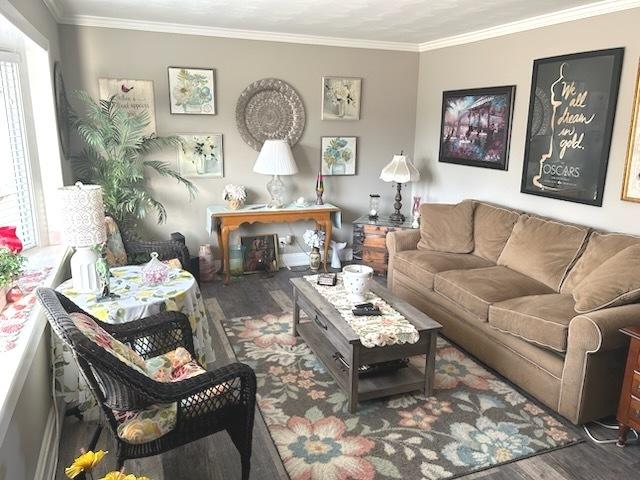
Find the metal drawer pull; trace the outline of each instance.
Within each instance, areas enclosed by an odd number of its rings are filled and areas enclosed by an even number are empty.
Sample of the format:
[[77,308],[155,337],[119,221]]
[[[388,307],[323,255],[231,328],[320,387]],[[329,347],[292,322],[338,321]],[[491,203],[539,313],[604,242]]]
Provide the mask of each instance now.
[[327,325],[320,320],[317,315],[316,315],[314,319],[314,322],[321,328],[325,330],[327,330]]

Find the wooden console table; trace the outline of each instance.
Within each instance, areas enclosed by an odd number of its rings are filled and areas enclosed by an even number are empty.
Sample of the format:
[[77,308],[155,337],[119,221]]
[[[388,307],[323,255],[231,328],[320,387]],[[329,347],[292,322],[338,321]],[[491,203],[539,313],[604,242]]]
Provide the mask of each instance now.
[[317,228],[325,231],[324,256],[324,269],[327,270],[327,257],[332,234],[332,228],[334,224],[339,228],[341,223],[341,210],[336,206],[329,204],[315,205],[304,207],[290,206],[278,209],[270,208],[260,205],[247,205],[238,210],[232,210],[222,205],[216,205],[208,207],[207,212],[210,233],[216,232],[222,259],[222,268],[224,276],[224,283],[228,284],[230,277],[229,254],[229,236],[232,231],[238,229],[242,224],[265,223],[290,223],[302,221],[314,221]]

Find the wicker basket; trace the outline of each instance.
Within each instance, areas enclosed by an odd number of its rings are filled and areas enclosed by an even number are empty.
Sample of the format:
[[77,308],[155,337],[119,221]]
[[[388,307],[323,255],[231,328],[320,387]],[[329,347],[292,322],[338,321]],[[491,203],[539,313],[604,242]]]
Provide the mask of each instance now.
[[244,201],[236,199],[229,199],[231,200],[227,200],[227,207],[233,210],[237,210],[243,207],[244,205]]

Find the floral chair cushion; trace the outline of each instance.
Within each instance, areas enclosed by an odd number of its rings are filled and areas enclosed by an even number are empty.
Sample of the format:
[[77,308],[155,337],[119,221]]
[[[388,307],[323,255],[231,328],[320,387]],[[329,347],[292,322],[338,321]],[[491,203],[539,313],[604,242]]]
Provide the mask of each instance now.
[[118,436],[123,440],[132,444],[137,444],[146,443],[157,439],[165,435],[170,432],[175,428],[177,419],[177,402],[167,404],[160,404],[152,405],[145,409],[134,411],[123,411],[113,410],[114,415],[118,423],[117,432]]
[[90,317],[83,313],[75,312],[70,314],[70,317],[77,328],[93,342],[113,355],[128,366],[135,369],[144,374],[148,374],[145,360],[127,345],[119,341],[109,334]]
[[184,347],[179,347],[175,350],[146,360],[146,369],[148,376],[157,381],[164,382],[171,382],[190,377],[186,377],[176,378],[181,375],[184,369],[193,371],[193,376],[205,372],[192,358],[191,354]]
[[105,224],[107,237],[105,245],[105,252],[106,260],[110,268],[111,267],[126,266],[128,261],[127,255],[119,228],[117,224],[113,218],[107,216],[105,219]]

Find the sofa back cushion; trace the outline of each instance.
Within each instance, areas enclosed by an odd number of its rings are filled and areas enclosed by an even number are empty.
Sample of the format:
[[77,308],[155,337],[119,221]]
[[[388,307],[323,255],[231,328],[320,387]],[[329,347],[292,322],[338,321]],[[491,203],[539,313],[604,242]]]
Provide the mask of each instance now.
[[580,252],[589,232],[588,228],[575,226],[537,217],[522,215],[518,220],[509,239],[498,260],[498,265],[503,265],[547,285],[556,291],[559,291],[561,283]]
[[576,262],[569,272],[561,287],[561,292],[570,294],[580,282],[586,278],[590,273],[619,252],[632,245],[640,244],[640,237],[615,233],[607,233],[593,232],[590,236],[584,252]]
[[416,248],[423,250],[430,250],[451,253],[469,253],[474,249],[473,230],[473,202],[466,200],[456,205],[427,203],[421,206],[421,238]]
[[628,304],[640,301],[640,243],[626,248],[613,256],[596,268],[579,283],[573,290],[573,296],[576,302],[575,309],[577,313],[586,313],[605,308]]
[[475,202],[473,227],[474,247],[473,254],[480,257],[495,263],[498,259],[512,232],[514,226],[521,214],[517,211],[481,202]]

